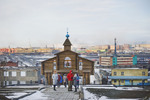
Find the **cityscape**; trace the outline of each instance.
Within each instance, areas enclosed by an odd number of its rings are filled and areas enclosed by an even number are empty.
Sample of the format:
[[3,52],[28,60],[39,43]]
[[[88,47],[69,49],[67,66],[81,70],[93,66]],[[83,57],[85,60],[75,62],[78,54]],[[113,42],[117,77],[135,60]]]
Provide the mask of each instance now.
[[150,98],[150,34],[149,21],[150,15],[149,7],[150,1],[148,0],[132,0],[134,1],[126,0],[92,0],[94,1],[87,0],[62,0],[54,1],[50,0],[43,1],[35,0],[27,1],[29,0],[15,1],[1,1],[0,2],[0,35],[1,33],[0,42],[0,100],[149,100]]

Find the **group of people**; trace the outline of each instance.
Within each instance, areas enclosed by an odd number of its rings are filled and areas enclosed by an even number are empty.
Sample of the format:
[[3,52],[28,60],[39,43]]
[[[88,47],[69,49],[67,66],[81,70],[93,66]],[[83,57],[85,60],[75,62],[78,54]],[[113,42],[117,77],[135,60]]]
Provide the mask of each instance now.
[[56,86],[58,86],[58,88],[63,81],[64,86],[66,87],[68,83],[68,91],[72,91],[72,86],[73,84],[75,88],[75,92],[77,92],[77,88],[79,88],[79,80],[80,78],[77,72],[76,74],[75,72],[74,76],[71,69],[70,71],[67,75],[65,74],[64,74],[62,79],[62,76],[59,74],[57,74],[56,70],[55,70],[52,76],[54,89],[56,92]]

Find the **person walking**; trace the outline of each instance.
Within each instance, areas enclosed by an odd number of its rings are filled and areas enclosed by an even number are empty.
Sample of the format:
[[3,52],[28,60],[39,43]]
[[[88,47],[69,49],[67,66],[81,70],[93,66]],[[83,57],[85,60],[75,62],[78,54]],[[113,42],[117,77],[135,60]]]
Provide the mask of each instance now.
[[54,91],[56,91],[56,87],[58,78],[58,74],[57,74],[56,70],[55,70],[52,76],[53,81]]
[[77,88],[79,88],[79,80],[80,78],[78,72],[77,75],[77,79],[76,77],[77,84]]
[[73,77],[72,70],[69,70],[71,71],[67,74],[68,82],[68,91],[72,91],[72,85]]
[[77,88],[79,88],[79,77],[78,73],[76,73],[73,78],[75,90],[75,92],[77,92]]
[[59,88],[60,86],[60,85],[62,82],[62,77],[59,73],[58,75],[58,79],[57,84]]
[[73,92],[77,92],[77,74],[74,74],[73,80],[74,88],[75,86],[75,91]]
[[66,89],[67,80],[67,77],[65,73],[63,76],[63,83]]

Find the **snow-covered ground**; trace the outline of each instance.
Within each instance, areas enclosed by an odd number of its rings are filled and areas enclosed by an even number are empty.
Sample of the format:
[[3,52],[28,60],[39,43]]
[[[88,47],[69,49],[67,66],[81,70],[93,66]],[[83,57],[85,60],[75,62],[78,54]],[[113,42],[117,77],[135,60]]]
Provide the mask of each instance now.
[[[90,87],[83,87],[84,89],[89,88],[104,89],[109,89],[122,90],[143,90],[143,88],[139,87],[113,87],[111,84],[110,87],[105,87],[101,86],[99,87],[95,86],[94,88],[94,86]],[[112,86],[112,87],[111,88],[111,86]]]
[[68,91],[68,88],[66,88],[63,86],[62,86],[58,88],[57,87],[55,92],[53,89],[53,87],[48,87],[40,91],[37,91],[31,95],[25,97],[21,99],[18,100],[78,100],[79,98],[79,93],[74,92],[72,91]]
[[41,85],[29,86],[8,86],[5,88],[41,88],[45,87],[45,86],[41,84]]
[[[115,90],[129,91],[133,91],[134,94],[134,91],[141,91],[141,92],[145,89],[138,87],[113,87],[113,85],[85,85],[87,86],[83,86],[84,99],[87,100],[139,100],[138,96],[136,99],[136,97],[134,98],[117,98],[113,99],[109,97],[107,97],[108,95],[106,92],[102,93],[101,92],[101,97],[99,93],[99,97],[98,94],[95,92],[91,92],[87,89],[96,89],[93,91],[96,91],[100,89],[105,90],[108,92],[111,90],[114,90],[115,93]],[[97,94],[94,94],[95,93]]]
[[111,99],[106,96],[101,96],[100,98],[98,97],[94,94],[89,92],[85,89],[84,90],[84,99],[87,100],[140,100],[138,98],[136,99],[124,99],[126,98],[118,99]]
[[21,97],[28,94],[29,93],[30,93],[40,90],[40,89],[46,87],[43,85],[37,85],[33,86],[9,86],[5,87],[5,90],[9,91],[6,93],[4,91],[3,95],[4,93],[6,97],[10,99],[13,99]]
[[46,90],[44,89],[40,91],[35,91],[37,92],[33,94],[24,98],[20,99],[21,100],[47,100],[49,98],[44,96],[46,95],[41,92]]
[[27,94],[28,93],[12,93],[12,96],[6,96],[7,98],[12,99],[20,97]]

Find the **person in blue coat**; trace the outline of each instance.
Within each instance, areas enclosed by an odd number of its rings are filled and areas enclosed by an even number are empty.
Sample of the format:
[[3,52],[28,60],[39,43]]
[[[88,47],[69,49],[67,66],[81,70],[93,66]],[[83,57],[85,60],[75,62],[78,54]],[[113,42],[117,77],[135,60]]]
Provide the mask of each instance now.
[[61,84],[63,80],[62,81],[62,77],[59,73],[58,76],[58,84],[57,82],[58,87],[60,87],[60,83]]
[[80,78],[78,72],[77,75],[77,79],[76,77],[77,84],[77,88],[79,88],[79,80]]

